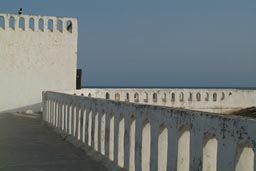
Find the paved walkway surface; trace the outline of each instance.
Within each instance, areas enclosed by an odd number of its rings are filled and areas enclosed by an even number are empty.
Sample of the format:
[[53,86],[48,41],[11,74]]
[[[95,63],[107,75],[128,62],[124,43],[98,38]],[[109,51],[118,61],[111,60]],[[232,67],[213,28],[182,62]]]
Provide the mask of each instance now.
[[54,132],[53,129],[48,126],[44,123],[37,117],[35,115],[23,114],[0,114],[0,170],[3,171],[107,171],[107,169],[100,163],[96,161],[91,158],[82,150],[73,146],[73,145],[66,141],[61,138],[61,136]]

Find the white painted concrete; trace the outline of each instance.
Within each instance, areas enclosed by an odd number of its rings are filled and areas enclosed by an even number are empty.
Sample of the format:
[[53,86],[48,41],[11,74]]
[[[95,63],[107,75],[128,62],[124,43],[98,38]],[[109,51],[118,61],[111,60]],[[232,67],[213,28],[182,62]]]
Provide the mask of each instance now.
[[[25,110],[30,109],[38,111],[41,109],[41,93],[45,90],[62,90],[75,89],[77,57],[77,36],[78,32],[77,27],[77,18],[67,18],[44,16],[21,15],[11,14],[0,14],[0,17],[3,17],[5,21],[5,27],[0,29],[0,96],[0,111],[17,110]],[[72,33],[66,29],[66,24],[68,21],[72,21]],[[14,27],[9,27],[9,22],[12,17],[14,20]],[[43,31],[39,27],[39,20],[43,21]],[[47,25],[50,20],[54,23],[51,25]],[[58,28],[57,26],[57,22],[61,22]],[[60,31],[60,26],[62,26],[62,31]],[[21,24],[22,28],[19,27]]]
[[213,136],[208,136],[210,137],[205,137],[204,141],[203,152],[203,171],[217,171],[217,148],[218,144],[217,139]]
[[[59,129],[61,131],[67,133],[81,143],[77,136],[72,134],[58,125],[62,125],[62,123],[51,122],[54,119],[59,122],[63,121],[57,117],[69,115],[69,112],[64,110],[62,115],[57,115],[56,105],[51,105],[62,102],[67,106],[77,106],[86,110],[86,119],[91,114],[89,121],[85,123],[82,137],[85,136],[85,146],[89,141],[95,142],[95,137],[92,135],[90,140],[86,137],[93,134],[96,129],[100,130],[100,124],[95,128],[95,119],[96,111],[105,111],[106,115],[105,144],[106,157],[113,161],[116,165],[120,165],[118,161],[122,161],[126,170],[144,171],[150,169],[151,171],[160,170],[165,170],[166,161],[158,161],[159,156],[164,156],[163,150],[167,148],[167,170],[174,170],[191,171],[206,170],[245,171],[251,171],[256,170],[255,165],[256,120],[252,119],[211,113],[171,108],[169,107],[146,105],[114,101],[67,94],[54,92],[47,92],[43,94],[43,119]],[[130,127],[126,126],[120,129],[119,124],[119,119],[122,115],[124,119],[124,123],[130,123],[134,119],[135,125]],[[94,150],[104,141],[97,141],[97,144],[89,143]],[[122,141],[126,145],[123,152],[118,146]],[[124,131],[126,136],[120,136],[119,131]],[[168,129],[168,137],[166,134],[166,129]],[[167,127],[160,131],[163,126]],[[71,115],[71,120],[75,116]],[[123,155],[123,159],[119,158]],[[68,127],[69,122],[66,123]]]
[[189,171],[190,157],[190,133],[189,129],[185,128],[183,128],[179,131],[178,148],[178,152],[177,167],[177,171]]
[[237,148],[236,159],[237,164],[236,165],[236,171],[254,171],[255,167],[254,166],[255,158],[254,160],[255,152],[253,151],[253,147],[251,143],[247,142],[243,144],[238,146]]

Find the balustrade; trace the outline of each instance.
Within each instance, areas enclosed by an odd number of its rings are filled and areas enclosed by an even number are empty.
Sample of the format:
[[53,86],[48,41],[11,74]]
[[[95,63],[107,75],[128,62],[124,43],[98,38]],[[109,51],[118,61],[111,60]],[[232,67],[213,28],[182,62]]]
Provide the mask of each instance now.
[[75,138],[79,142],[91,147],[95,150],[109,158],[113,163],[130,171],[147,171],[151,170],[164,171],[170,170],[189,171],[203,170],[204,171],[215,171],[219,170],[232,171],[255,171],[255,162],[256,122],[255,120],[232,116],[226,116],[203,112],[198,112],[167,107],[146,105],[109,100],[52,92],[44,92],[43,97],[44,110],[43,117],[46,122]]

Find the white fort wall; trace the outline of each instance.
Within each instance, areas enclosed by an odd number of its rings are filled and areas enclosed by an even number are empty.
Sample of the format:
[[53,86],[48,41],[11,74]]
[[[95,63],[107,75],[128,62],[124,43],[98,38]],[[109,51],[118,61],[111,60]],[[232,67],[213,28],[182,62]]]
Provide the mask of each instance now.
[[[0,111],[15,110],[21,110],[32,109],[39,110],[41,102],[41,92],[44,90],[58,90],[75,89],[77,58],[77,19],[73,18],[68,18],[41,16],[7,14],[0,14],[0,41]],[[72,22],[72,30],[67,30],[67,26]]]
[[256,160],[255,155],[256,145],[256,121],[252,119],[232,116],[178,109],[167,107],[120,102],[114,101],[53,92],[43,93],[43,119],[64,133],[66,133],[85,146],[89,146],[103,155],[113,161],[113,163],[130,171],[200,171],[256,171]]
[[119,101],[123,101],[135,103],[147,104],[165,106],[180,108],[218,113],[227,113],[245,108],[256,106],[256,90],[248,89],[206,89],[176,88],[149,88],[151,89],[143,88],[113,88],[109,89],[105,88],[87,88],[79,90],[66,91],[66,93],[88,96],[113,100]]

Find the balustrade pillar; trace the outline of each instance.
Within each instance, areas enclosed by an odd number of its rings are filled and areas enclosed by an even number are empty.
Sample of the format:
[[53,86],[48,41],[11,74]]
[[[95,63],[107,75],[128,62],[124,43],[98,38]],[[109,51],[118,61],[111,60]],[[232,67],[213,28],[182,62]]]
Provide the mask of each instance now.
[[58,121],[58,127],[61,131],[62,129],[62,122],[63,108],[63,103],[61,100],[59,103],[59,107],[58,111],[59,109],[58,116],[59,116]]
[[[190,132],[190,169],[191,171],[198,170],[202,170],[202,166],[203,156],[202,157],[203,151],[203,137],[199,131],[198,130],[194,130],[195,126],[194,128],[193,126]],[[197,124],[196,121],[194,124],[197,125],[200,123]]]
[[66,132],[65,131],[65,127],[64,129],[65,125],[65,121],[66,109],[65,101],[63,101],[62,106],[62,123],[61,127],[62,131]]
[[71,106],[72,106],[70,103],[70,101],[67,106],[67,132],[70,136],[71,132],[71,110],[72,110]]
[[14,24],[14,30],[18,30],[19,28],[19,17],[15,16],[13,16],[14,18],[15,23]]
[[46,120],[49,124],[50,120],[50,99],[48,97],[47,102],[47,111],[46,116],[47,114],[46,118],[47,116],[47,120]]
[[111,115],[108,111],[106,114],[106,123],[105,138],[105,156],[109,157],[109,151],[110,141],[109,143],[110,139],[109,137],[110,135],[110,119]]
[[102,110],[98,110],[101,111],[101,112],[98,113],[98,134],[97,132],[98,140],[98,145],[97,143],[98,147],[98,151],[101,152],[101,132],[102,124],[101,126],[102,117]]
[[92,117],[91,123],[92,121],[91,128],[91,147],[95,149],[95,139],[94,134],[95,136],[95,121],[96,123],[95,116],[97,111],[94,109],[93,108],[91,119]]
[[43,29],[44,33],[46,31],[48,31],[48,22],[49,18],[48,17],[44,17],[42,18],[43,20]]
[[125,121],[125,126],[124,130],[125,128],[124,137],[124,168],[128,170],[129,170],[129,166],[130,154],[130,140],[131,142],[130,137],[130,131],[131,121],[129,115],[124,115],[125,119],[124,117]]
[[236,146],[235,142],[230,139],[230,140],[225,139],[221,139],[219,140],[218,140],[217,164],[217,169],[218,171],[231,170],[235,170],[235,166]]
[[155,171],[159,168],[157,168],[158,162],[157,164],[158,158],[158,141],[159,127],[157,123],[152,122],[151,125],[151,140],[149,141],[151,141],[150,145],[151,143],[150,156],[150,171]]
[[54,110],[55,108],[54,113],[54,126],[56,127],[57,126],[58,114],[57,116],[58,112],[58,100],[55,100]]
[[71,111],[70,115],[71,113],[70,118],[70,135],[73,136],[74,136],[74,129],[75,115],[75,104],[72,104],[71,107]]
[[52,121],[52,99],[50,99],[49,104],[49,122],[51,125]]
[[34,17],[34,31],[38,31],[39,29],[39,19],[41,18],[37,17]]
[[80,133],[79,137],[80,141],[84,143],[85,141],[85,126],[86,118],[85,113],[86,111],[84,105],[81,109],[80,120]]
[[52,106],[52,123],[51,123],[54,127],[55,119],[55,99],[53,99]]
[[70,126],[70,113],[71,107],[70,109],[70,104],[68,101],[67,105],[67,109],[66,118],[66,124],[67,122],[66,127],[66,131],[69,135],[70,133],[70,129],[71,131]]
[[119,153],[118,148],[118,143],[119,137],[118,137],[120,129],[119,131],[119,120],[120,114],[118,113],[113,114],[115,115],[114,118],[115,116],[114,121],[114,162],[117,166],[118,164],[118,151]]
[[77,135],[79,135],[80,123],[80,105],[76,105],[75,118],[75,127],[74,132],[75,130],[74,135],[77,140],[79,140],[79,136]]
[[29,30],[29,17],[24,17],[24,30],[27,31]]
[[89,129],[89,117],[91,110],[88,108],[86,108],[86,117],[85,115],[86,119],[85,126],[85,131],[84,135],[85,139],[85,144],[86,144],[90,143],[88,141],[89,131],[88,133]]
[[4,17],[3,15],[4,19],[4,25],[5,25],[4,29],[6,30],[11,29],[9,27],[10,17],[9,17],[5,15]]
[[139,116],[136,120],[135,133],[135,171],[142,171],[142,162],[141,164],[142,158],[142,153],[141,155],[142,151],[142,121],[140,117]]
[[177,128],[173,127],[169,127],[168,130],[168,145],[167,162],[168,160],[167,165],[167,170],[174,171],[178,170],[177,169],[177,165],[178,151],[178,142],[179,136]]

